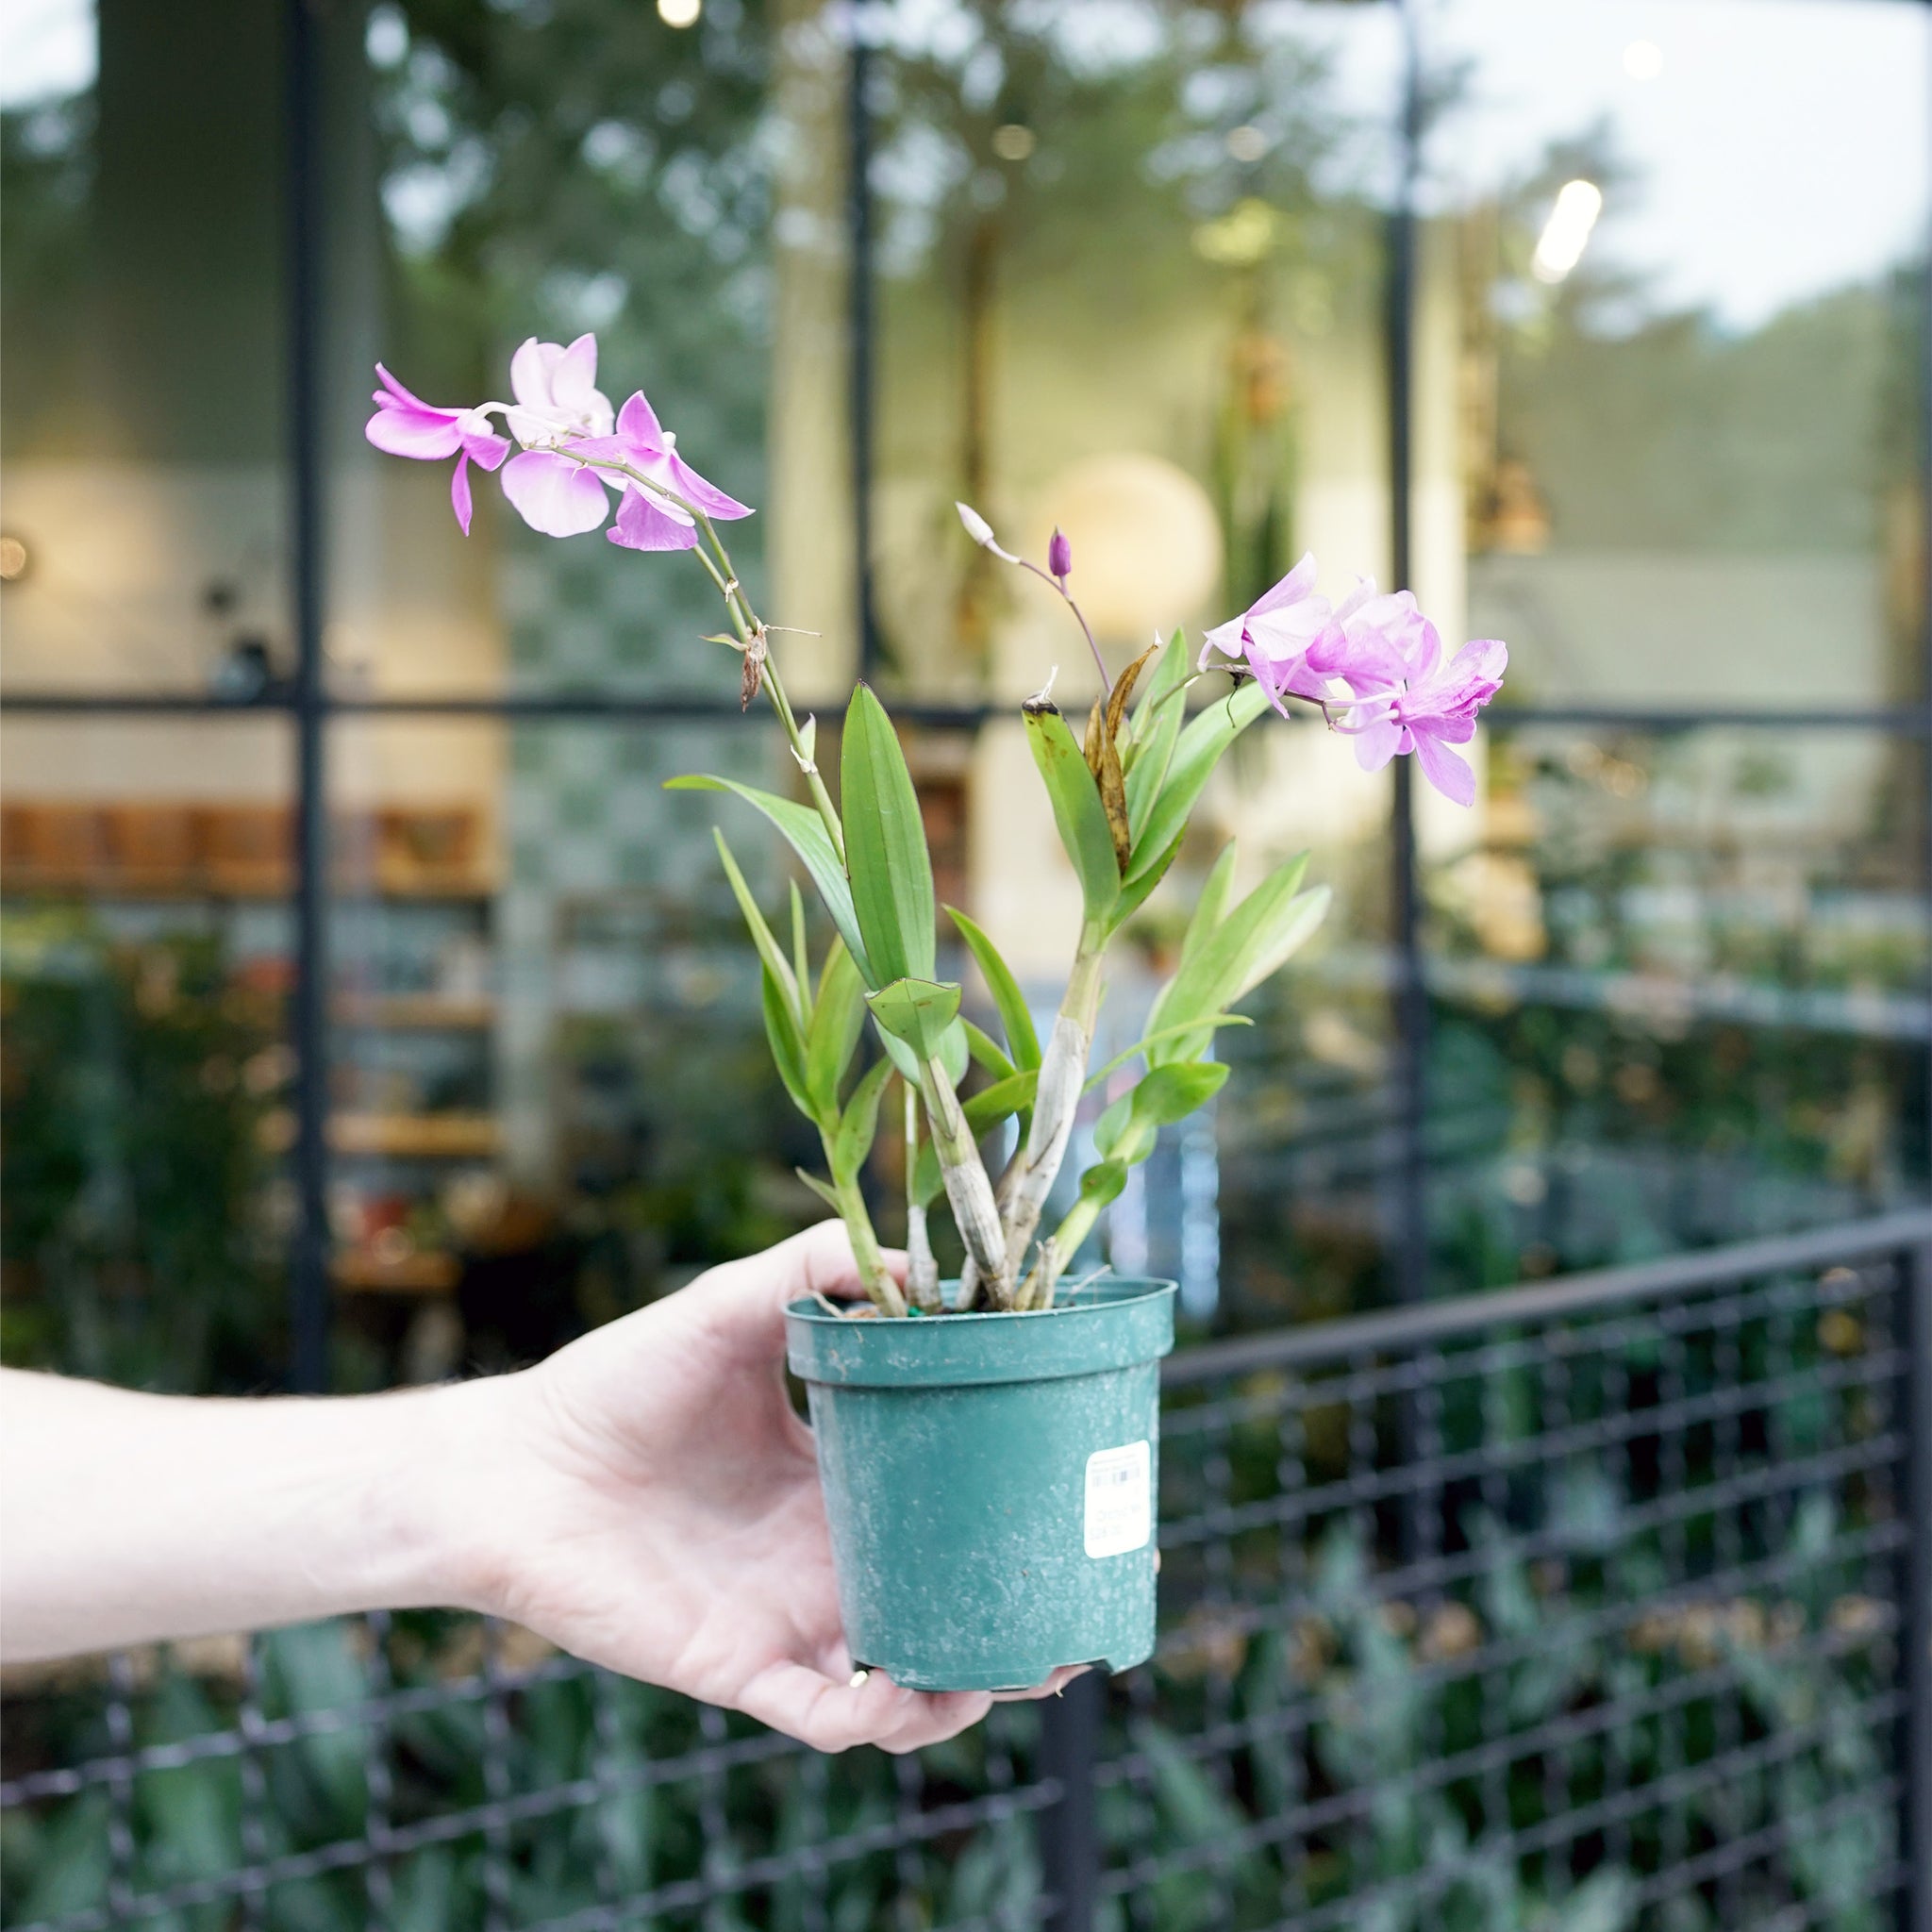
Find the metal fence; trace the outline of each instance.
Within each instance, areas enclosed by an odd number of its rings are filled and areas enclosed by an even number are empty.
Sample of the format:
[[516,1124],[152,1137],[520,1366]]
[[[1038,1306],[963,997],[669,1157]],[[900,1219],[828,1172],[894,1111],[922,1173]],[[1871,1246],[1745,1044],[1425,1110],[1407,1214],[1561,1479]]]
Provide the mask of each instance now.
[[5,1924],[42,1932],[106,1927],[686,1928],[828,1932],[1050,1925],[1063,1931],[1603,1932],[1932,1926],[1927,1554],[1909,1531],[1932,1503],[1932,1214],[1918,1214],[1191,1351],[1170,1362],[1162,1452],[1163,1640],[1156,1663],[1110,1683],[1091,1676],[1049,1707],[1004,1707],[972,1735],[911,1758],[818,1756],[736,1718],[575,1665],[515,1631],[441,1614],[361,1619],[84,1664],[8,1684],[0,1821]]

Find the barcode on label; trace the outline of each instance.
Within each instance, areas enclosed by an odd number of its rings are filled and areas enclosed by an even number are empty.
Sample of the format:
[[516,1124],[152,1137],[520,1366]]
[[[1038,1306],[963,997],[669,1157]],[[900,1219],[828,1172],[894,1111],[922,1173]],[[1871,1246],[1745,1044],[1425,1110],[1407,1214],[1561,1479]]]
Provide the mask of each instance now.
[[1085,1482],[1084,1545],[1088,1557],[1098,1558],[1129,1553],[1146,1547],[1152,1537],[1151,1459],[1150,1443],[1144,1440],[1119,1447],[1096,1452],[1088,1458]]

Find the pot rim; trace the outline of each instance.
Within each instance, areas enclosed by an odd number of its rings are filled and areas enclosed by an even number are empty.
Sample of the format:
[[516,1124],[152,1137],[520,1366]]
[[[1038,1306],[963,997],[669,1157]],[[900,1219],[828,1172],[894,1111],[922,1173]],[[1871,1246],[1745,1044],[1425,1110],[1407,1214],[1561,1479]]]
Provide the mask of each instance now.
[[1157,1360],[1172,1350],[1176,1286],[1172,1280],[1108,1275],[1085,1285],[1048,1309],[947,1312],[941,1315],[855,1321],[830,1314],[811,1298],[794,1301],[785,1309],[789,1365],[807,1383],[879,1388],[948,1388],[1001,1383],[1045,1381],[1129,1368]]

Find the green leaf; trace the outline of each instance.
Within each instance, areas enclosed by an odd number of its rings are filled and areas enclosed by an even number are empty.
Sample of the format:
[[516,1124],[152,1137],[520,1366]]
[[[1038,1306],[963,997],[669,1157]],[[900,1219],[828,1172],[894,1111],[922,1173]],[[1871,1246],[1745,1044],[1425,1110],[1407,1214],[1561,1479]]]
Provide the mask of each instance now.
[[894,1071],[889,1059],[880,1058],[860,1080],[841,1115],[830,1152],[835,1178],[842,1184],[855,1180],[871,1150],[875,1137],[881,1094]]
[[1100,1115],[1093,1129],[1093,1145],[1096,1153],[1108,1159],[1118,1151],[1132,1124],[1132,1091],[1118,1096]]
[[942,1071],[955,1088],[965,1078],[970,1059],[970,1047],[963,1020],[956,1020],[946,1030],[941,1040],[939,1057]]
[[1238,861],[1236,841],[1230,841],[1223,849],[1203,886],[1185,930],[1177,969],[1186,965],[1223,923],[1232,895]]
[[1197,930],[1191,931],[1175,974],[1155,1003],[1149,1024],[1172,1024],[1201,1017],[1227,1007],[1242,988],[1244,964],[1292,906],[1307,860],[1305,853],[1266,875],[1245,898],[1208,927],[1203,921]]
[[842,1206],[836,1190],[803,1167],[793,1169],[799,1178],[836,1214],[843,1215]]
[[1177,627],[1170,636],[1131,715],[1128,733],[1136,745],[1143,747],[1149,742],[1150,727],[1158,725],[1170,709],[1185,709],[1184,705],[1174,696],[1186,687],[1190,676],[1184,628]]
[[1188,1033],[1205,1030],[1210,1032],[1225,1027],[1253,1025],[1254,1022],[1246,1016],[1233,1013],[1219,1013],[1205,1021],[1181,1023],[1148,1035],[1115,1056],[1088,1077],[1082,1091],[1090,1093],[1102,1084],[1111,1074],[1157,1045]]
[[[790,881],[792,945],[794,971],[803,1000],[809,1002],[811,986],[809,960],[803,899],[794,879]],[[802,1014],[808,1024],[809,1014]]]
[[1185,828],[1189,817],[1217,762],[1236,738],[1268,708],[1268,699],[1258,684],[1250,682],[1199,712],[1181,729],[1158,791],[1135,839],[1125,878],[1130,884],[1150,869]]
[[[1330,899],[1326,887],[1304,893],[1296,892],[1307,863],[1305,854],[1268,875],[1244,900],[1186,951],[1181,965],[1156,1000],[1149,1016],[1149,1033],[1208,1021],[1278,968],[1319,924]],[[1149,1059],[1165,1062],[1193,1058],[1200,1048],[1195,1036],[1183,1034],[1172,1046],[1152,1050]]]
[[1109,920],[1109,931],[1117,931],[1141,907],[1159,884],[1176,858],[1185,841],[1185,828],[1163,855],[1137,879],[1124,885]]
[[876,1021],[885,1031],[909,1047],[923,1060],[939,1058],[945,1034],[957,1018],[960,994],[959,987],[922,979],[903,978],[867,995],[867,1004]]
[[943,1175],[936,1148],[929,1139],[922,1144],[914,1171],[913,1198],[917,1206],[930,1207],[943,1190]]
[[1038,1067],[1041,1052],[1030,1012],[1018,982],[990,938],[974,921],[957,908],[949,906],[945,908],[977,963],[1005,1030],[1008,1057],[1016,1068]]
[[935,969],[935,900],[930,862],[917,797],[895,730],[874,693],[863,682],[857,687],[846,715],[841,752],[841,805],[848,873],[855,910],[876,988],[907,979],[931,981]]
[[1145,1158],[1152,1152],[1159,1129],[1188,1117],[1216,1093],[1228,1078],[1230,1070],[1224,1063],[1195,1061],[1156,1067],[1104,1112],[1094,1130],[1095,1152],[1128,1166]]
[[1010,1077],[1017,1070],[1001,1046],[973,1022],[962,1021],[971,1058],[994,1076],[996,1080]]
[[1124,758],[1130,835],[1138,844],[1168,773],[1176,742],[1188,718],[1184,691],[1188,676],[1183,634],[1177,630],[1170,641],[1148,689],[1133,715],[1131,741]]
[[766,971],[777,981],[795,1021],[800,1013],[800,988],[792,969],[757,905],[721,831],[714,826],[714,841],[730,886]]
[[1041,707],[1024,712],[1030,748],[1046,785],[1059,836],[1080,882],[1088,920],[1105,920],[1119,897],[1121,875],[1104,807],[1078,743],[1058,712]]
[[[955,1088],[964,1079],[971,1057],[964,1022],[957,1019],[941,1034],[938,1058],[941,1068]],[[875,1022],[875,1031],[880,1043],[903,1077],[916,1087],[922,1078],[921,1061],[912,1047]]]
[[995,1125],[1013,1115],[1031,1108],[1034,1103],[1038,1078],[1037,1070],[1029,1069],[994,1083],[962,1103],[964,1115],[975,1138],[982,1137]]
[[837,1109],[839,1090],[862,1029],[865,1017],[863,982],[843,943],[834,938],[821,976],[806,1041],[807,1088],[822,1113],[828,1116]]
[[1224,1062],[1194,1061],[1163,1065],[1148,1073],[1132,1091],[1133,1110],[1137,1118],[1158,1127],[1175,1124],[1194,1112],[1224,1086],[1231,1070]]
[[1116,1161],[1106,1160],[1089,1168],[1082,1174],[1079,1185],[1079,1199],[1098,1208],[1107,1206],[1119,1196],[1124,1187],[1127,1177],[1127,1167]]
[[840,935],[869,985],[874,983],[853,905],[850,886],[825,826],[814,810],[794,801],[731,780],[695,774],[667,781],[666,789],[727,791],[753,805],[779,830],[804,863]]
[[794,1016],[780,986],[768,967],[761,972],[763,1016],[774,1061],[782,1081],[799,1111],[808,1119],[823,1124],[824,1117],[815,1107],[807,1083],[804,1046]]
[[1233,997],[1241,998],[1276,972],[1317,928],[1325,916],[1332,898],[1331,889],[1324,884],[1298,895],[1282,913],[1257,935],[1256,943],[1243,958],[1241,981]]

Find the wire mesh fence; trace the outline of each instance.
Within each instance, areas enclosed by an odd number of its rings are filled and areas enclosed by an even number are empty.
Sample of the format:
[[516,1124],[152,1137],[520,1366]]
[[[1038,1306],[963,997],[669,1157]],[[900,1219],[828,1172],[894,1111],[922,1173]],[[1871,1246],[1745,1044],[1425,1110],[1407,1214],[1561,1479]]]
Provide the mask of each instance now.
[[0,1802],[0,1902],[8,1926],[77,1932],[113,1926],[474,1928],[950,1932],[1048,1924],[1068,1932],[1219,1932],[1219,1928],[1598,1932],[1924,1925],[1926,1586],[1910,1524],[1924,1516],[1932,1217],[1923,1214],[1543,1287],[1197,1349],[1171,1362],[1162,1444],[1163,1640],[1154,1664],[1042,1707],[1003,1706],[976,1731],[913,1757],[821,1757],[737,1718],[576,1665],[518,1630],[437,1613],[349,1620],[42,1671],[8,1680]]

